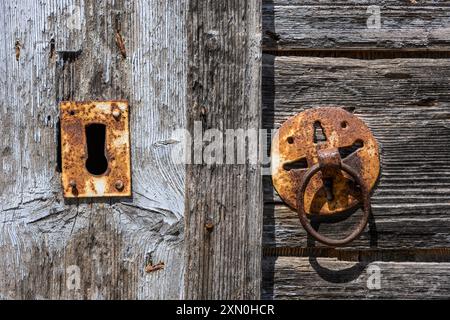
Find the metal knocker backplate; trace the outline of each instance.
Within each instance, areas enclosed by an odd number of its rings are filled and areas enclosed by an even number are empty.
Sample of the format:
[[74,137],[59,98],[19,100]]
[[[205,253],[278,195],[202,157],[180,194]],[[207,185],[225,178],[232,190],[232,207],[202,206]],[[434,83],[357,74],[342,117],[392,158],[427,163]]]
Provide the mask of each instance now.
[[[349,210],[361,203],[361,193],[363,189],[369,193],[376,184],[380,171],[379,150],[377,142],[369,129],[363,121],[354,115],[339,107],[322,107],[304,111],[289,119],[282,125],[273,139],[271,155],[272,159],[272,176],[274,186],[281,198],[292,208],[298,210],[298,193],[305,174],[310,173],[313,166],[318,165],[320,160],[322,168],[309,177],[303,194],[304,210],[307,214],[331,215]],[[342,169],[341,164],[358,176],[354,178],[348,171]],[[338,157],[338,166],[332,164],[334,158]],[[360,183],[364,184],[363,188],[355,188]],[[334,150],[337,155],[331,155]]]

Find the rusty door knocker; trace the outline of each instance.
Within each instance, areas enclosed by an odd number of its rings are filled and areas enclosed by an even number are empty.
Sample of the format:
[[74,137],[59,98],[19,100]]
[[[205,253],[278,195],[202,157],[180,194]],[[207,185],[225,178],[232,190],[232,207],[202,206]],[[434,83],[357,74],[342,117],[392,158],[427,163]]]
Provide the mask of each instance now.
[[[318,241],[331,246],[339,246],[347,244],[357,238],[364,230],[370,216],[370,193],[378,179],[380,168],[378,144],[369,129],[361,119],[339,107],[322,107],[304,111],[286,121],[280,128],[274,137],[272,145],[272,177],[274,186],[281,198],[291,207],[297,211],[302,225],[308,233]],[[333,239],[323,236],[311,226],[308,216],[316,215],[329,216],[347,211],[355,208],[362,205],[363,215],[359,223],[351,233],[342,239]],[[319,138],[317,131],[322,131]]]

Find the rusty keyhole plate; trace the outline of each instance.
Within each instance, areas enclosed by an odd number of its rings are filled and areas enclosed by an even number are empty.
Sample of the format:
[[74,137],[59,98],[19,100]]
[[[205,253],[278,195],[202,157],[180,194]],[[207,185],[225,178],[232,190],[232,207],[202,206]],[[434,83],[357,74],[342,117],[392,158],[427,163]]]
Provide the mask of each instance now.
[[[357,171],[369,190],[372,190],[376,183],[380,172],[379,149],[376,141],[370,130],[362,120],[340,107],[323,107],[306,110],[285,121],[273,138],[271,155],[272,161],[271,165],[273,184],[281,198],[291,207],[297,210],[296,204],[298,185],[308,168],[312,166],[318,162],[317,150],[338,148],[343,162]],[[330,215],[351,209],[358,203],[359,193],[350,176],[342,171],[337,171],[332,180],[324,181],[320,172],[313,177],[307,187],[304,196],[306,213],[311,214]],[[318,129],[323,132],[322,141],[317,137]]]
[[[129,118],[129,110],[127,101],[115,101],[81,102],[66,101],[60,103],[61,139],[62,179],[64,197],[69,198],[104,197],[131,196],[131,172],[130,149]],[[97,174],[90,172],[87,166],[89,153],[88,147],[89,139],[93,139],[97,148],[104,148],[104,150],[93,150],[103,162],[104,172]],[[102,131],[93,131],[89,137],[86,128],[93,125],[102,127]],[[97,140],[102,139],[102,143]],[[96,163],[91,164],[95,167]],[[91,160],[95,162],[96,158]]]

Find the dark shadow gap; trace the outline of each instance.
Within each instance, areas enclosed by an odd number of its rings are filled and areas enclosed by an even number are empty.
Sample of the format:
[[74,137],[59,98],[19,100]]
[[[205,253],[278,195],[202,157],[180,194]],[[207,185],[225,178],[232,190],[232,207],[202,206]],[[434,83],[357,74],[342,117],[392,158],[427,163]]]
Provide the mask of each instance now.
[[369,261],[404,262],[450,262],[450,248],[416,248],[394,249],[343,249],[327,247],[318,247],[263,247],[263,257],[276,257],[280,256],[303,257],[330,258],[336,258],[342,261]]
[[59,118],[56,124],[56,140],[57,138],[56,144],[57,148],[56,153],[56,172],[61,173],[62,173],[62,156],[61,137],[61,124]]
[[293,161],[293,162],[286,163],[283,165],[283,169],[287,171],[293,170],[304,169],[308,168],[307,158],[301,158],[301,159]]
[[346,50],[342,49],[327,49],[305,50],[263,50],[263,53],[278,56],[289,56],[308,57],[331,58],[347,58],[367,60],[385,59],[408,58],[446,59],[450,58],[450,51],[432,51],[424,49],[425,50],[399,50],[377,49],[354,50],[350,49]]
[[338,148],[340,156],[343,159],[347,158],[347,157],[363,147],[363,145],[364,145],[362,140],[357,140],[350,146],[344,147],[340,147]]
[[[274,115],[275,105],[275,89],[274,66],[275,56],[263,56],[263,66],[264,72],[262,72],[262,116],[264,119],[263,129],[267,129],[270,133],[275,127]],[[276,258],[271,259],[263,259],[262,264],[261,299],[273,299],[274,289],[274,275]],[[275,226],[273,222],[275,214],[275,205],[273,204],[275,201],[273,192],[270,192],[270,198],[266,195],[264,199],[264,210],[266,214],[263,219],[264,228],[268,230],[268,234],[271,235],[269,239],[262,237],[263,247],[265,242],[272,243],[276,240],[274,239],[275,231]],[[263,190],[273,190],[273,184],[269,175],[269,179],[263,178]],[[274,16],[270,15],[263,23],[274,29]],[[272,139],[271,135],[268,135],[268,155],[270,158],[270,152]],[[273,0],[265,0],[265,4],[271,7],[273,13]],[[292,138],[292,144],[294,141]]]

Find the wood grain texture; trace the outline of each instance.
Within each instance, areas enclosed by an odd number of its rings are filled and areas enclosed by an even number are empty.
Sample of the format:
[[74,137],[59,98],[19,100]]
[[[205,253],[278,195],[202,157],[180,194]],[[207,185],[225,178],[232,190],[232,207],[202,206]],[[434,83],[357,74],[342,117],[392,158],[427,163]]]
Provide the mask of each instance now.
[[[450,243],[449,211],[450,212],[450,97],[448,90],[450,75],[450,62],[445,59],[410,59],[368,60],[295,57],[276,57],[265,55],[263,70],[263,126],[267,128],[278,128],[282,122],[306,108],[323,105],[343,105],[365,121],[380,144],[382,169],[379,184],[372,197],[373,218],[362,238],[350,244],[351,248],[419,248],[448,247]],[[270,247],[304,247],[309,245],[306,235],[298,220],[297,214],[285,206],[273,189],[269,176],[264,181],[264,245]],[[356,222],[360,213],[356,213],[349,219],[333,224],[320,224],[320,231],[330,236],[343,237]]]
[[[415,1],[403,0],[399,1],[385,0],[380,1],[376,0],[329,1],[313,0],[305,1],[301,0],[265,0],[263,8],[263,31],[264,49],[269,50],[331,49],[336,50],[356,49],[431,50],[450,50],[450,40],[448,36],[450,28],[450,2],[446,0],[441,1],[437,0]],[[373,28],[374,24],[373,15],[379,9],[380,15],[380,28]],[[371,6],[377,6],[378,9],[371,9]]]
[[[186,232],[185,236],[186,254],[185,292],[188,299],[260,299],[261,263],[262,202],[261,174],[259,166],[248,161],[244,164],[189,165],[186,174]],[[257,1],[216,1],[190,0],[189,4],[188,17],[188,55],[189,59],[188,72],[188,130],[194,133],[194,123],[200,120],[203,130],[214,128],[222,131],[226,129],[259,129],[261,120],[261,3]],[[204,228],[207,223],[213,228]]]
[[[178,298],[182,297],[183,259],[184,168],[172,164],[169,153],[177,141],[169,140],[173,129],[185,123],[185,82],[186,76],[185,1],[80,1],[10,1],[0,2],[0,53],[0,120],[0,149],[2,173],[0,177],[0,257],[0,297],[22,299],[113,299],[137,299]],[[131,138],[133,197],[128,199],[98,199],[67,201],[63,200],[57,157],[58,102],[62,100],[101,100],[106,99],[128,99],[131,107]],[[164,269],[149,273],[144,272],[146,266],[164,261]],[[73,265],[80,270],[80,283],[73,282]]]
[[[310,258],[284,257],[274,258],[264,258],[263,267],[265,277],[264,282],[263,299],[422,299],[447,299],[450,294],[450,279],[448,275],[450,271],[450,263],[422,263],[400,262],[351,262],[328,258]],[[380,282],[376,283],[375,276],[380,275]]]

